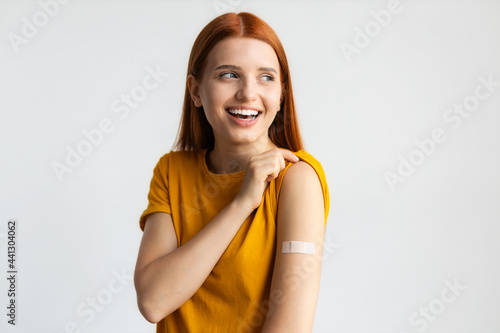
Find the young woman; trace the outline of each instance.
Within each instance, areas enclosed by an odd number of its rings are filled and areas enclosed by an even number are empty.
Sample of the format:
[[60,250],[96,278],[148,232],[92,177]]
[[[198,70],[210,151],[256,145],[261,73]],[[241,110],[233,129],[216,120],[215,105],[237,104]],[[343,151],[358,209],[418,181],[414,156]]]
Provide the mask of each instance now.
[[253,14],[243,12],[224,14],[214,19],[201,31],[194,44],[189,61],[182,118],[174,150],[162,156],[154,169],[149,195],[149,205],[140,218],[140,227],[144,231],[139,251],[134,278],[139,310],[148,321],[157,324],[157,332],[311,332],[319,290],[323,239],[330,201],[325,175],[320,163],[303,149],[297,122],[288,64],[282,45],[272,28]]

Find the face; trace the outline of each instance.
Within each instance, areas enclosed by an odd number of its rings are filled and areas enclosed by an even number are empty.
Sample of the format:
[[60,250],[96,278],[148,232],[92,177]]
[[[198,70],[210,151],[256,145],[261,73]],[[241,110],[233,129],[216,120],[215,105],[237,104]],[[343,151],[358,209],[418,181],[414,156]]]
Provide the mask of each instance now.
[[[268,130],[280,108],[281,90],[279,61],[272,47],[263,41],[251,38],[234,37],[226,39],[218,43],[211,51],[207,57],[201,83],[191,76],[187,78],[194,104],[198,107],[202,106],[207,119],[212,127],[216,143],[220,140],[229,141],[233,143],[249,143],[258,142],[265,143],[268,139]],[[258,112],[257,117],[253,120],[240,119],[238,115],[232,115],[232,113],[254,113]],[[250,118],[254,115],[247,115],[243,118]]]

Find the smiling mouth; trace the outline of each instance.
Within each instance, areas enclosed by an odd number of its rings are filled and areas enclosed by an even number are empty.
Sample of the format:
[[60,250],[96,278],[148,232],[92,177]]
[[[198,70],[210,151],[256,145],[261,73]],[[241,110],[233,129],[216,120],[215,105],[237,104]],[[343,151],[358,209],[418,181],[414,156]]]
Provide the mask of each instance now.
[[254,110],[234,109],[226,109],[226,113],[227,112],[232,116],[239,119],[248,120],[252,120],[258,117],[262,112]]

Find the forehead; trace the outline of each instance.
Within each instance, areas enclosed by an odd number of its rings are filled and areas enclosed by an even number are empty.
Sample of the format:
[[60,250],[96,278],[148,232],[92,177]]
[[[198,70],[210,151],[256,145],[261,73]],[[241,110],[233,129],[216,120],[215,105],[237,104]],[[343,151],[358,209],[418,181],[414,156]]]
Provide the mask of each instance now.
[[207,65],[209,70],[213,70],[220,65],[235,65],[243,68],[262,67],[266,67],[273,66],[279,73],[279,61],[273,48],[267,43],[257,39],[241,37],[231,37],[221,41],[212,49],[207,57]]

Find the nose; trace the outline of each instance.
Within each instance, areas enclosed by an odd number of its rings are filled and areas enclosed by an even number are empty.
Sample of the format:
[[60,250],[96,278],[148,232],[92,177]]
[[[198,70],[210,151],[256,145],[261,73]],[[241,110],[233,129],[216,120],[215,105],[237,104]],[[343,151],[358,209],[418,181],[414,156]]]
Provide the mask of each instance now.
[[255,84],[256,84],[253,80],[248,78],[249,79],[242,80],[236,95],[236,98],[243,101],[251,101],[256,99],[257,97],[257,92]]

